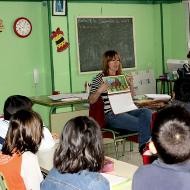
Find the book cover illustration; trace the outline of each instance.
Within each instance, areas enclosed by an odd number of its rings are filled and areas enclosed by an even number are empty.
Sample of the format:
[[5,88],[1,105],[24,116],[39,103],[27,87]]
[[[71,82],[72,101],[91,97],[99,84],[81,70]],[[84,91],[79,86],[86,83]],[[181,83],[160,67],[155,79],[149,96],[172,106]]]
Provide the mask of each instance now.
[[111,76],[103,77],[103,81],[109,84],[108,94],[120,93],[125,92],[129,92],[130,90],[130,88],[128,84],[124,75],[118,75],[116,76]]

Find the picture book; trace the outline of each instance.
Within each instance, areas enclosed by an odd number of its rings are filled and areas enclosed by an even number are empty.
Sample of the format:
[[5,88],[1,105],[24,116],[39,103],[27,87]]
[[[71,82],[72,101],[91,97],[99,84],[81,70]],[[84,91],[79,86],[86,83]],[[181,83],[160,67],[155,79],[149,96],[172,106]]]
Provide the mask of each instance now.
[[103,81],[109,84],[108,94],[119,93],[125,92],[129,92],[130,90],[128,83],[126,80],[125,76],[123,75],[119,75],[115,76],[111,76],[103,77]]
[[108,96],[113,113],[116,114],[127,112],[132,110],[137,109],[137,106],[134,104],[132,96],[130,91],[130,87],[124,75],[116,75],[118,76],[113,76],[103,77],[103,81],[109,84],[108,95]]

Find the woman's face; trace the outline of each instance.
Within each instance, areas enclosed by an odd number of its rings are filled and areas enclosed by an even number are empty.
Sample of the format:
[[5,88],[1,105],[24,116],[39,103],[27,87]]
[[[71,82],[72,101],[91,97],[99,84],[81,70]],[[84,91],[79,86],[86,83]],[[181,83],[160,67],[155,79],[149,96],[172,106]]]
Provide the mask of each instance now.
[[118,56],[116,55],[112,60],[108,62],[109,71],[109,75],[115,75],[119,68],[120,64],[120,60]]

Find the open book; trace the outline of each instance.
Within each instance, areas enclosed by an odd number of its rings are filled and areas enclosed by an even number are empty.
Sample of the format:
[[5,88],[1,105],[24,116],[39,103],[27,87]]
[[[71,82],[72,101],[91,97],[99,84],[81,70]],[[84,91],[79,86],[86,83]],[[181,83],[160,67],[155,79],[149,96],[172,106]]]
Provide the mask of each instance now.
[[130,88],[128,83],[124,75],[118,75],[116,76],[111,76],[103,77],[103,81],[109,84],[108,95],[108,99],[109,97],[110,104],[115,115],[116,114],[127,112],[138,108],[136,106],[134,103],[130,92]]

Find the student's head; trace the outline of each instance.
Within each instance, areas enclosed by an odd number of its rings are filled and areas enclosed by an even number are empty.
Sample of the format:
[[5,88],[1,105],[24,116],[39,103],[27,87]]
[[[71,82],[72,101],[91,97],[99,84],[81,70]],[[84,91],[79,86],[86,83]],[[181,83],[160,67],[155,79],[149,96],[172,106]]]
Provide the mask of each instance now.
[[37,152],[43,136],[43,123],[41,118],[39,114],[33,111],[25,110],[21,110],[13,114],[13,115],[10,120],[8,131],[2,148],[2,152],[5,154],[11,155],[16,152],[18,153],[22,153],[26,151],[32,151],[30,152],[35,153]]
[[121,60],[119,53],[113,50],[108,50],[110,51],[106,51],[103,55],[103,61],[102,59],[103,65],[103,72],[106,76],[109,75],[109,70],[112,69],[116,69],[116,75],[118,75],[122,73],[122,66],[120,60],[121,62],[120,58]]
[[55,168],[57,168],[60,173],[76,173],[79,171],[87,169],[90,171],[99,171],[103,165],[104,159],[104,154],[103,150],[102,137],[101,133],[100,128],[96,122],[92,119],[86,116],[79,116],[68,121],[64,127],[61,135],[60,142],[55,152],[54,157],[54,164]]
[[188,51],[187,58],[190,59],[190,51]]
[[10,120],[11,116],[18,111],[23,109],[27,110],[31,110],[32,108],[33,103],[32,102],[28,97],[20,95],[12,95],[14,96],[9,96],[6,100],[4,104],[4,110],[3,108],[4,115],[4,119],[6,120]]
[[155,147],[157,151],[158,157],[160,157],[163,161],[164,162],[168,164],[173,164],[186,161],[190,158],[190,114],[185,108],[180,106],[181,105],[174,105],[166,108],[158,112],[157,116],[156,117],[154,126],[152,130],[152,140]]

